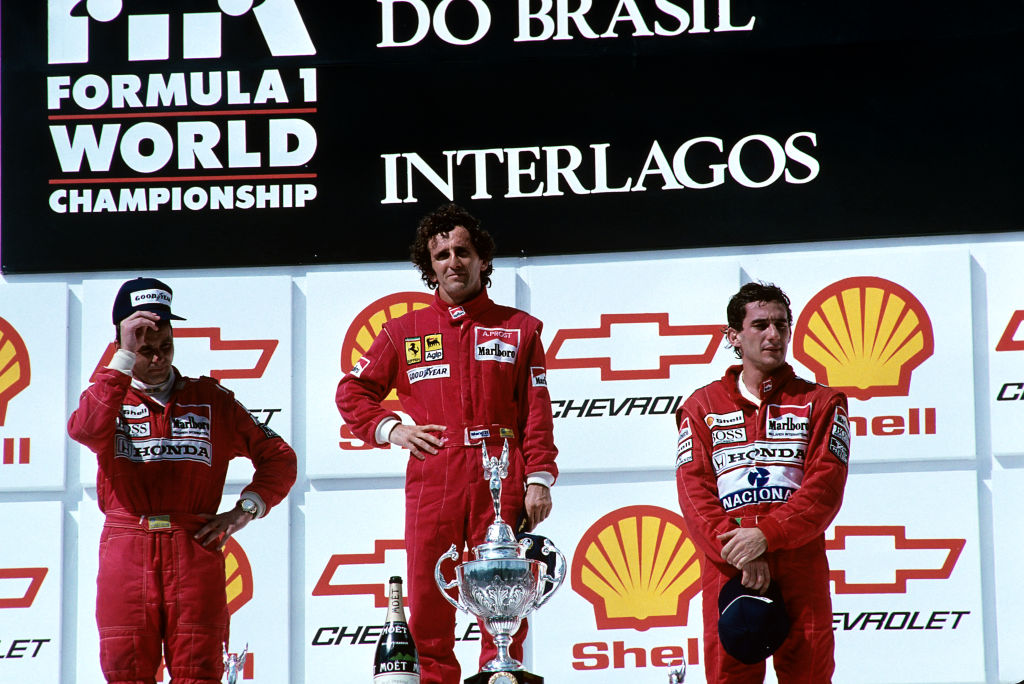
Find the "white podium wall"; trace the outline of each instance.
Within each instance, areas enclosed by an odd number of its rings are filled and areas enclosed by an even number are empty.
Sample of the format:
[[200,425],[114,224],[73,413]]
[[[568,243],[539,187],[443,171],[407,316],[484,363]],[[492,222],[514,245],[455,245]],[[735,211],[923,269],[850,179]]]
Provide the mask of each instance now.
[[[668,670],[688,661],[687,682],[703,682],[700,564],[679,513],[674,484],[674,410],[694,389],[721,376],[733,359],[719,333],[727,299],[744,281],[774,281],[790,294],[797,320],[789,358],[803,377],[847,388],[854,436],[845,505],[827,534],[837,646],[835,682],[1017,682],[1024,677],[1023,624],[1017,569],[1022,561],[1015,505],[1024,486],[1024,449],[1018,436],[1024,408],[1024,297],[1018,265],[1024,254],[1024,234],[498,260],[491,295],[541,317],[562,475],[554,490],[554,512],[541,528],[564,551],[569,565],[563,587],[533,619],[526,665],[556,683],[666,682]],[[185,374],[218,376],[257,417],[291,441],[299,455],[299,478],[287,502],[241,532],[228,548],[227,590],[232,614],[232,651],[250,646],[245,682],[370,681],[373,646],[384,618],[385,580],[405,572],[402,489],[405,457],[399,450],[368,448],[346,430],[334,406],[334,389],[385,320],[422,304],[428,296],[411,265],[392,264],[157,272],[175,291],[176,364]],[[65,422],[113,338],[109,308],[119,283],[140,272],[8,276],[0,285],[0,518],[7,536],[0,555],[0,682],[101,683],[94,609],[97,542],[102,519],[95,502],[95,456],[66,437]],[[455,633],[464,676],[475,671],[479,634],[475,622],[460,614]],[[231,465],[223,505],[230,506],[252,472],[244,459]]]

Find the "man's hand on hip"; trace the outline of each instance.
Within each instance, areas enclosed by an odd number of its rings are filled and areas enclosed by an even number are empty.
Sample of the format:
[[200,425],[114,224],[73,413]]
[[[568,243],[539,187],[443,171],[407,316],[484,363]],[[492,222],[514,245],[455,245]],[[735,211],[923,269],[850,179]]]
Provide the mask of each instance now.
[[552,501],[549,487],[540,484],[532,483],[527,486],[525,501],[525,508],[527,519],[528,531],[532,531],[539,524],[550,515],[552,507]]
[[438,454],[438,448],[444,446],[444,439],[435,433],[442,433],[447,428],[442,425],[431,424],[427,425],[412,425],[398,424],[392,430],[387,440],[395,445],[409,450],[413,457],[424,461],[427,454]]
[[767,543],[764,535],[759,528],[737,528],[718,536],[718,540],[724,543],[721,553],[723,559],[735,568],[743,570],[746,565],[760,557],[766,549]]
[[252,514],[246,512],[239,507],[235,507],[228,511],[216,515],[208,514],[201,514],[199,516],[209,521],[194,536],[204,547],[216,543],[218,548],[222,548],[233,534],[245,527],[253,518]]

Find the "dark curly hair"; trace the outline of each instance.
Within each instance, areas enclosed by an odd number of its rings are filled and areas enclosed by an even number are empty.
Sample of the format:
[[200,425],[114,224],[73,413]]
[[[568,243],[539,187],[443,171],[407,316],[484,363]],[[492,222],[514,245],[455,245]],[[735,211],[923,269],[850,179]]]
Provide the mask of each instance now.
[[[737,331],[742,330],[746,312],[746,305],[750,303],[757,303],[778,302],[785,307],[789,326],[792,327],[793,317],[790,305],[790,300],[783,290],[772,283],[756,282],[744,284],[737,293],[733,295],[727,306],[727,327],[723,330],[723,334],[730,328]],[[743,358],[740,348],[732,348],[737,358]]]
[[493,271],[493,259],[495,244],[489,233],[480,227],[480,221],[456,204],[452,203],[441,206],[433,212],[423,217],[419,223],[414,241],[410,246],[410,259],[420,271],[422,280],[432,290],[438,287],[432,265],[430,250],[430,241],[435,236],[449,233],[461,225],[469,234],[471,242],[477,254],[488,266],[481,272],[481,282],[484,287],[489,287],[491,283],[490,276]]

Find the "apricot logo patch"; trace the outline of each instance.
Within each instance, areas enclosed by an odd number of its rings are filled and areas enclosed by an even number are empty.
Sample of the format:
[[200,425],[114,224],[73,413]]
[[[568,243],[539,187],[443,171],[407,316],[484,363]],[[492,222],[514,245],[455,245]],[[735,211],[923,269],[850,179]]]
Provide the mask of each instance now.
[[14,397],[30,385],[30,363],[26,345],[17,331],[9,322],[0,317],[0,425],[4,424],[9,403]]
[[629,628],[644,631],[651,627],[686,626],[689,601],[700,592],[701,555],[690,538],[684,521],[680,514],[655,506],[639,505],[622,508],[603,516],[585,532],[574,554],[571,569],[571,583],[574,590],[593,605],[597,629]]
[[794,356],[814,373],[817,381],[843,391],[850,397],[863,400],[877,396],[909,396],[911,373],[934,352],[934,335],[930,319],[923,305],[911,292],[894,282],[876,277],[853,277],[836,282],[816,294],[803,309],[795,329],[793,345]]

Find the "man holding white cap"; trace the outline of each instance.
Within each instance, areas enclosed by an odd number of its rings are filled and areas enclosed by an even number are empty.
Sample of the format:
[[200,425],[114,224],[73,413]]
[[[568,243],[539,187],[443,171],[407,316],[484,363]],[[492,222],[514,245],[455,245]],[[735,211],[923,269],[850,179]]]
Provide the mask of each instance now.
[[[122,285],[112,306],[117,348],[108,368],[98,371],[95,382],[83,394],[67,425],[70,436],[98,454],[97,497],[106,518],[100,544],[96,615],[99,628],[101,666],[108,682],[154,683],[162,648],[171,679],[178,684],[211,684],[222,681],[222,646],[228,639],[224,557],[221,549],[231,535],[284,499],[296,478],[296,455],[290,446],[270,429],[256,421],[234,396],[210,377],[186,378],[172,366],[174,347],[171,320],[185,320],[171,312],[172,288],[152,278],[137,278]],[[256,472],[233,509],[217,514],[230,458],[243,455],[252,461]]]

